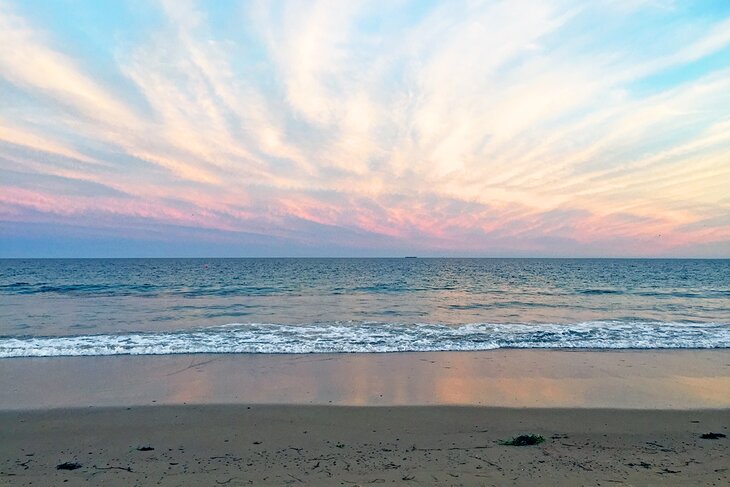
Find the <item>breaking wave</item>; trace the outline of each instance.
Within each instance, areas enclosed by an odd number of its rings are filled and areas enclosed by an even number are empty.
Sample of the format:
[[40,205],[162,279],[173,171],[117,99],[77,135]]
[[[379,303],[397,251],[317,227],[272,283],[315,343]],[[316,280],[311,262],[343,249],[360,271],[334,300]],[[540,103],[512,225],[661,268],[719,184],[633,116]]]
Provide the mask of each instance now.
[[558,349],[640,349],[730,348],[730,323],[653,322],[649,321],[591,321],[571,324],[509,324],[473,323],[458,325],[361,322],[341,322],[298,324],[234,324],[180,331],[54,336],[0,337],[0,358],[25,357],[147,355],[214,353],[268,354],[277,353],[355,353],[438,351],[477,351],[507,348]]

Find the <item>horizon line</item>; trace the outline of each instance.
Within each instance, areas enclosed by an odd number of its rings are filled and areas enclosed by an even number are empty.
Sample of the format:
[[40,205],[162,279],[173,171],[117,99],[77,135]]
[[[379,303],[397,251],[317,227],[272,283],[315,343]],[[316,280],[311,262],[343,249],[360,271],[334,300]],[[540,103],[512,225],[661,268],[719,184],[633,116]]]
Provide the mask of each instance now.
[[282,255],[280,256],[156,256],[78,256],[74,257],[68,256],[63,257],[41,256],[26,257],[0,256],[0,260],[136,260],[140,259],[153,260],[163,260],[186,259],[207,260],[268,259],[381,259],[406,259],[410,260],[417,259],[475,259],[506,260],[512,259],[535,260],[730,260],[730,256],[726,257],[635,257],[625,256],[621,257],[611,256],[578,256],[574,257],[556,256],[440,256],[436,255],[422,256],[405,255],[395,256],[293,256]]

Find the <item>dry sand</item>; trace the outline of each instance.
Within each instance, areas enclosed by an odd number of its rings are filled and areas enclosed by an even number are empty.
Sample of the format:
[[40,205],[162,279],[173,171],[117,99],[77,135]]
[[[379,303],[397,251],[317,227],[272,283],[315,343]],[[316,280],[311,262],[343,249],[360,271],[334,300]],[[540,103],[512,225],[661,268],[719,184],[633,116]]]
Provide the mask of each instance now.
[[[0,413],[0,485],[214,486],[219,485],[474,485],[630,485],[729,486],[728,438],[701,439],[702,432],[728,433],[729,410],[678,411],[561,409],[514,409],[459,407],[378,407],[209,405],[84,409]],[[542,445],[519,447],[501,445],[499,441],[523,433],[538,433],[547,439]],[[80,468],[71,471],[55,469],[62,462],[79,462]]]

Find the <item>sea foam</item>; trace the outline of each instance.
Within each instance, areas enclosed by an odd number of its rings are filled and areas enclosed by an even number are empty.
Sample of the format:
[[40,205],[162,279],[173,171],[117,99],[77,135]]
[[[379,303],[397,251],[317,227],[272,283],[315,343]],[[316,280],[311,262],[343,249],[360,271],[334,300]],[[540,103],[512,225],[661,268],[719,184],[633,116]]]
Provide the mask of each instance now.
[[155,355],[209,353],[269,354],[274,353],[355,353],[430,351],[475,351],[505,348],[558,349],[637,349],[730,348],[730,323],[708,323],[625,321],[592,321],[570,324],[510,324],[472,323],[460,325],[359,322],[345,322],[294,324],[234,324],[180,331],[58,336],[0,337],[0,357],[106,356],[111,355]]

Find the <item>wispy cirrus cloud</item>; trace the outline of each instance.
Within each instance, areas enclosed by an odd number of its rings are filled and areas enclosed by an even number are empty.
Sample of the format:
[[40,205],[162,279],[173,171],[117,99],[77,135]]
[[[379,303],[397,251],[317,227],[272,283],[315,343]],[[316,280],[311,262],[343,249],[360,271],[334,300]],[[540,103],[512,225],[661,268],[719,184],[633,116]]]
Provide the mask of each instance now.
[[[414,251],[437,254],[518,255],[729,255],[730,228],[723,216],[730,212],[730,35],[730,10],[709,2],[690,7],[664,2],[594,3],[546,0],[535,2],[243,2],[238,5],[164,1],[157,4],[117,4],[134,23],[96,12],[106,29],[88,29],[89,13],[78,3],[64,13],[79,21],[48,26],[29,3],[0,3],[0,59],[0,222],[15,229],[30,224],[113,232],[125,239],[130,229],[161,227],[191,238],[189,229],[201,229],[247,251],[248,235],[275,242],[280,253],[321,253],[324,248],[359,254]],[[81,49],[94,39],[101,53]]]

